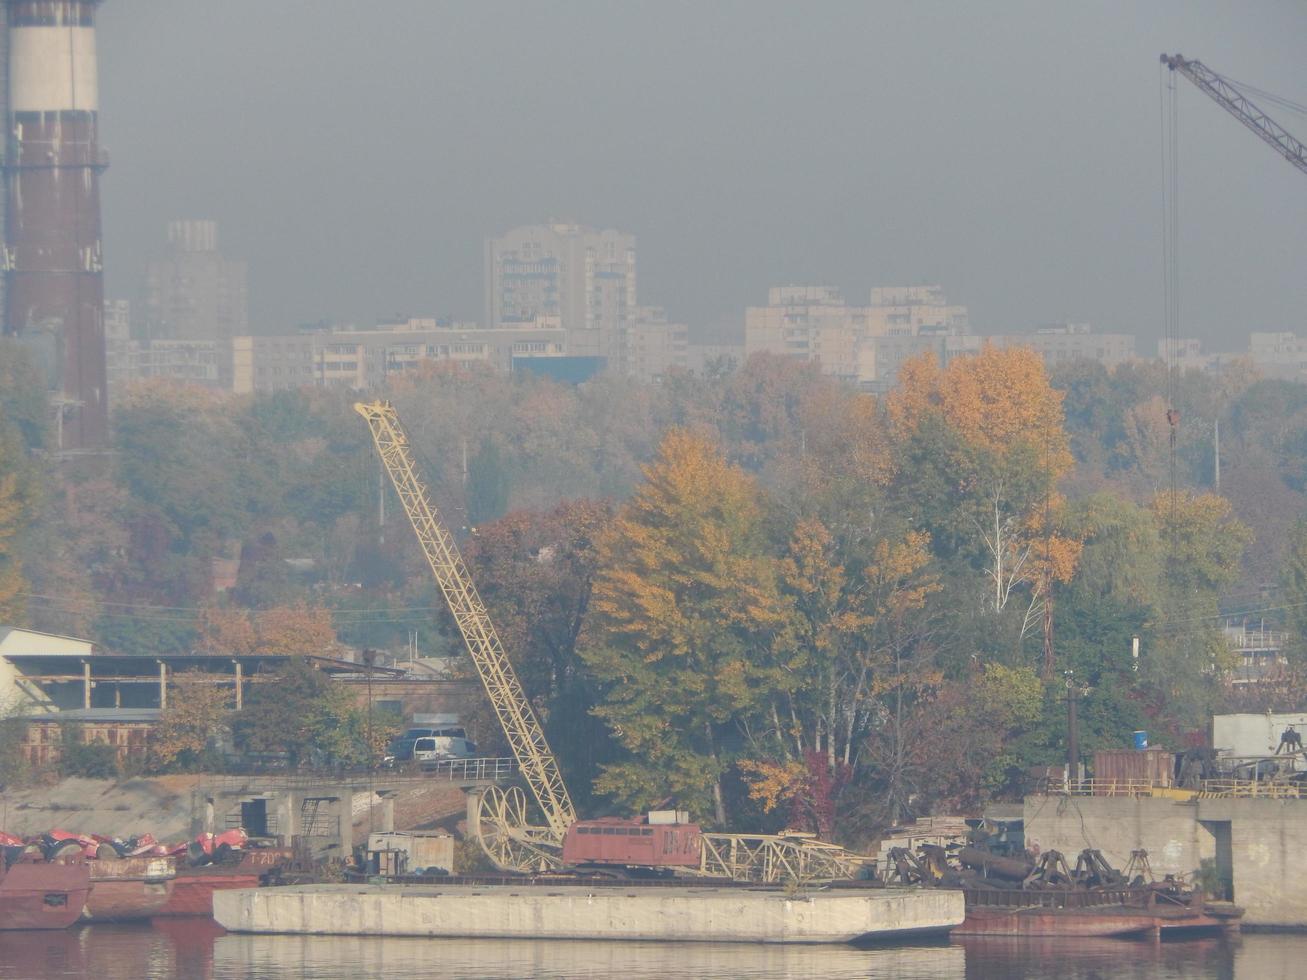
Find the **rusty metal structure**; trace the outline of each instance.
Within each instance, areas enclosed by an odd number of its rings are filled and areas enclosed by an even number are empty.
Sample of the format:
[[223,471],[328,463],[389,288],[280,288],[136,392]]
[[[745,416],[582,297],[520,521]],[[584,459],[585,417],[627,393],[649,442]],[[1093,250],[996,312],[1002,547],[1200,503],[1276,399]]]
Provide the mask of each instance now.
[[4,21],[0,39],[5,69],[5,175],[4,333],[19,337],[45,376],[56,413],[57,448],[72,450],[102,449],[108,436],[99,178],[107,164],[98,140],[98,93],[95,17],[100,0],[3,0]]

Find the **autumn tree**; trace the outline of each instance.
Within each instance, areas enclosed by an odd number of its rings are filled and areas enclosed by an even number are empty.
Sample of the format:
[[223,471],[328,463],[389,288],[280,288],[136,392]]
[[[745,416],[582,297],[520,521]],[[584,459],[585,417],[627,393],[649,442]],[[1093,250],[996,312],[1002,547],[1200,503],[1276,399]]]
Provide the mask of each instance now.
[[887,714],[868,739],[867,751],[877,763],[864,790],[874,810],[891,823],[910,815],[974,810],[1000,790],[1020,763],[1011,750],[1014,740],[1039,717],[1044,690],[1032,668],[988,663],[957,679],[929,671],[903,678],[910,697],[910,710]]
[[931,567],[928,535],[914,531],[839,548],[833,535],[814,517],[798,521],[780,566],[783,595],[790,601],[791,627],[775,648],[778,683],[771,693],[765,717],[756,722],[752,743],[761,756],[741,765],[751,775],[749,792],[769,810],[787,802],[791,815],[824,836],[833,832],[840,794],[849,781],[859,777],[868,761],[861,747],[885,707],[881,700],[890,688],[896,646],[907,624],[939,587]]
[[[515,511],[476,530],[466,549],[470,572],[491,612],[497,630],[576,795],[585,797],[601,763],[611,757],[609,728],[591,713],[599,697],[597,682],[578,653],[578,641],[590,604],[597,559],[597,543],[612,519],[612,506],[606,501],[576,500],[561,504],[547,512]],[[498,728],[486,705],[485,727]]]
[[291,656],[269,676],[254,676],[242,710],[233,722],[233,730],[238,746],[247,752],[257,754],[284,754],[292,768],[307,762],[352,763],[364,761],[370,756],[366,741],[366,714],[354,702],[348,690],[332,683],[328,677],[301,658]]
[[192,768],[202,764],[211,739],[218,735],[226,722],[233,695],[229,686],[211,682],[196,675],[180,673],[170,677],[167,707],[161,711],[158,724],[150,738],[150,755],[152,767],[160,770]]
[[769,557],[758,488],[750,477],[725,461],[713,443],[686,430],[673,430],[664,438],[656,459],[645,469],[645,480],[598,543],[598,567],[581,656],[605,686],[605,697],[595,712],[611,726],[630,757],[605,766],[596,789],[625,804],[644,806],[669,796],[699,812],[711,812],[719,825],[727,819],[722,777],[730,762],[730,741],[738,736],[740,724],[778,682],[767,666],[768,651],[789,624],[786,606],[778,590],[775,562]]
[[294,656],[332,656],[339,648],[330,609],[300,603],[261,610],[251,610],[229,607],[210,607],[203,610],[200,617],[198,646],[205,652],[236,655],[251,654]]
[[1056,491],[1057,481],[1074,465],[1063,424],[1062,394],[1050,386],[1041,356],[1025,348],[1001,349],[988,345],[975,356],[956,359],[943,369],[931,354],[906,361],[900,372],[900,386],[886,398],[887,411],[900,447],[902,482],[899,498],[910,502],[940,544],[974,554],[988,581],[990,611],[1003,612],[1015,595],[1025,595],[1024,628],[1028,628],[1041,601],[1056,583],[1071,579],[1080,545],[1062,524],[1062,501]]

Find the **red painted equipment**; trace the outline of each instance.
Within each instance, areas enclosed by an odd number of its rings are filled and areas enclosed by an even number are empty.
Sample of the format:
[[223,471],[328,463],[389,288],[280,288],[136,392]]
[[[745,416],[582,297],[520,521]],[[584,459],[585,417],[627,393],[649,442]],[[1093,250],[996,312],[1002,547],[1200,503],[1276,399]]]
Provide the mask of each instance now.
[[562,857],[564,864],[575,866],[596,865],[649,867],[654,868],[698,867],[700,863],[700,827],[693,823],[649,823],[647,818],[627,819],[613,817],[579,821],[569,827],[564,839]]

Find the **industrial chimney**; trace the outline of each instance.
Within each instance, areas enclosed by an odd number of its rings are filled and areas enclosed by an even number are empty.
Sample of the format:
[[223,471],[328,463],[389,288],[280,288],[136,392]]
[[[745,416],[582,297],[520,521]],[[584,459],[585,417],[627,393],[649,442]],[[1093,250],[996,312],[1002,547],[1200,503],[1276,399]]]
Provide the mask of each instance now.
[[55,409],[60,449],[100,449],[107,440],[106,376],[100,210],[98,178],[107,163],[98,146],[98,88],[94,16],[100,0],[2,0],[7,22],[7,138],[4,157],[5,194],[5,333],[18,336],[46,377]]

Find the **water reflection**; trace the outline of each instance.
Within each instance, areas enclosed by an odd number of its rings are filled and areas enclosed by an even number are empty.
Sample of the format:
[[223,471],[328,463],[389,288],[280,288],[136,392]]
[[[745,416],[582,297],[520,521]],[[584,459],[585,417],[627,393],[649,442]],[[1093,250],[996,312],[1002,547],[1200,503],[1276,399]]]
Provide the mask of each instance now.
[[908,945],[862,950],[840,947],[769,947],[748,945],[402,939],[227,935],[211,924],[175,919],[150,926],[102,925],[55,933],[0,933],[0,979],[90,977],[100,980],[290,980],[359,980],[376,976],[404,980],[437,976],[452,978],[668,978],[841,978],[888,977],[916,980],[1034,980],[1052,976],[1062,980],[1287,980],[1301,976],[1307,957],[1307,935],[1251,935],[1231,943],[1216,939],[1168,941],[966,939],[937,945]]
[[377,940],[359,937],[334,937],[326,942],[317,937],[228,936],[215,943],[215,978],[307,976],[320,980],[366,976],[409,978],[438,976],[453,978],[621,978],[625,980],[688,978],[858,978],[873,976],[950,980],[964,976],[963,949],[948,946],[886,948],[867,951],[849,948],[715,944],[616,943],[592,941],[458,940],[404,939]]

